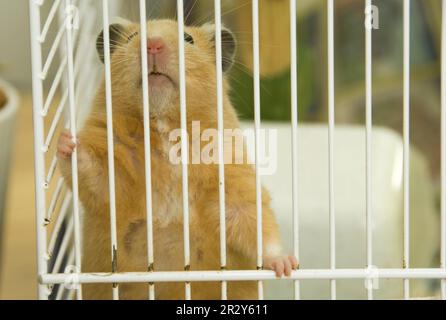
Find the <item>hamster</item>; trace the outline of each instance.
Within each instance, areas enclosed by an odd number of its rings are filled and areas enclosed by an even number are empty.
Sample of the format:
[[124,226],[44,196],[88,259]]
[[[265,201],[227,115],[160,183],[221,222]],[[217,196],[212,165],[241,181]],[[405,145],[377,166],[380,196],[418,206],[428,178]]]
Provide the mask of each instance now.
[[[168,154],[175,142],[170,141],[170,131],[180,128],[178,45],[177,21],[168,20],[148,21],[148,75],[142,75],[139,24],[128,22],[110,26],[113,115],[114,128],[118,250],[117,255],[117,272],[144,272],[148,270],[147,254],[142,77],[149,77],[154,251],[154,271],[184,271],[182,187],[182,164],[173,164]],[[57,150],[62,174],[67,184],[71,185],[71,157],[75,149],[78,156],[79,196],[85,211],[83,219],[83,249],[82,271],[87,273],[102,272],[108,273],[112,271],[110,241],[107,131],[105,93],[105,80],[103,80],[94,101],[92,110],[75,143],[68,132],[63,132],[59,138]],[[244,163],[225,165],[226,201],[227,270],[255,270],[257,248],[255,171],[252,165]],[[220,248],[218,164],[189,164],[190,248],[191,258],[190,270],[220,270]],[[191,137],[192,121],[199,121],[201,129],[217,128],[217,111],[215,53],[215,27],[209,23],[199,27],[185,27],[185,39],[187,111],[188,132]],[[262,192],[264,268],[274,270],[278,277],[289,276],[298,266],[296,258],[283,254],[278,226],[270,206],[270,197],[264,188]],[[224,27],[222,33],[224,84],[224,125],[226,129],[239,129],[239,121],[229,98],[229,86],[226,76],[234,61],[236,46],[235,36]],[[221,299],[221,282],[193,282],[191,286],[193,299]],[[256,282],[228,282],[228,299],[258,299]],[[156,283],[156,299],[185,299],[184,283]],[[148,284],[120,284],[120,299],[148,299]],[[112,292],[110,284],[90,284],[83,286],[85,299],[112,299]],[[97,39],[98,56],[104,61],[103,32]]]

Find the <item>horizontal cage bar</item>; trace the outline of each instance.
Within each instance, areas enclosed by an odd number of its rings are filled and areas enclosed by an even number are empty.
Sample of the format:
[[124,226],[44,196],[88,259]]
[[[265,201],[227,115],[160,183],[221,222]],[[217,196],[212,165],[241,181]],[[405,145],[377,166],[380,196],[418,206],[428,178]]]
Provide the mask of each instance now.
[[[47,274],[40,276],[39,280],[43,284],[59,284],[64,283],[69,279],[73,279],[74,274],[77,283],[87,284],[88,283],[138,283],[161,282],[204,282],[227,281],[253,281],[278,280],[274,272],[263,270],[260,271],[254,270],[252,271],[191,271],[169,272],[122,273],[115,274],[107,273],[58,274]],[[281,278],[281,280],[298,280],[365,279],[446,279],[446,270],[440,269],[338,269],[334,270],[328,269],[320,269],[318,270],[303,270],[293,271],[291,276],[287,278]]]

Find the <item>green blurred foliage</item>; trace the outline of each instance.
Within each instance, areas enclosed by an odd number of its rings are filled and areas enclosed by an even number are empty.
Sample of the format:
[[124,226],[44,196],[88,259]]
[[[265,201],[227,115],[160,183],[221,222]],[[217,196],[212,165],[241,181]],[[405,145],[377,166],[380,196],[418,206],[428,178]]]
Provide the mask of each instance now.
[[[263,120],[280,121],[289,121],[291,118],[291,77],[290,70],[286,70],[276,76],[272,77],[261,77],[261,116]],[[317,83],[313,67],[317,63],[316,58],[315,49],[309,45],[303,43],[299,46],[298,65],[298,105],[300,121],[313,120],[317,112],[316,108],[317,94]],[[246,68],[236,64],[230,75],[232,91],[231,92],[231,97],[235,107],[241,119],[246,120],[250,120],[254,119],[254,96],[253,79],[252,72]]]

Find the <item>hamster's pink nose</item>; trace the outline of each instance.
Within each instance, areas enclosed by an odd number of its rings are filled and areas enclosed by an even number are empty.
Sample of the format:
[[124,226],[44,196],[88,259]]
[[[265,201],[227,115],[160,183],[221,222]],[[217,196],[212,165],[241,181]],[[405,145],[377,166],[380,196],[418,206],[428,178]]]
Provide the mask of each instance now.
[[149,54],[158,54],[162,53],[165,47],[165,45],[164,41],[160,38],[150,38],[148,41],[147,46],[147,50]]

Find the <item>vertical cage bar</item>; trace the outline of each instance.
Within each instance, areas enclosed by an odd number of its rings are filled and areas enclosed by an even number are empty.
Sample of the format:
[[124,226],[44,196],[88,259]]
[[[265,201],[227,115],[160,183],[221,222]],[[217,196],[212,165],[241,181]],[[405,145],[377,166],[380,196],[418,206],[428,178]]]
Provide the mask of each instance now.
[[[335,118],[335,109],[334,76],[334,5],[333,0],[328,0],[328,10],[327,14],[328,20],[328,97],[328,123],[329,157],[329,212],[330,244],[330,266],[331,270],[336,270],[336,252],[335,215],[334,182],[334,140]],[[336,282],[333,278],[330,282],[331,296],[332,300],[336,300]]]
[[[154,269],[154,259],[153,236],[153,221],[152,198],[152,188],[151,153],[150,116],[149,91],[148,74],[149,74],[148,65],[147,42],[148,36],[146,10],[146,0],[140,0],[140,14],[141,36],[141,54],[142,72],[143,76],[142,78],[143,98],[144,120],[144,131],[145,153],[145,168],[146,190],[147,237],[148,271],[153,273]],[[155,283],[149,283],[149,300],[155,300]]]
[[[35,180],[35,191],[36,195],[35,200],[36,211],[37,253],[37,266],[39,275],[48,273],[47,246],[47,232],[45,226],[46,200],[45,195],[45,165],[44,152],[42,149],[44,145],[44,122],[41,113],[43,105],[43,94],[42,81],[39,77],[42,70],[42,49],[39,41],[40,31],[40,8],[38,2],[33,0],[29,0],[30,16],[31,49],[32,59],[32,76],[33,98],[33,124],[34,128]],[[46,285],[39,284],[38,289],[38,295],[40,300],[47,300],[49,292]]]
[[[116,203],[115,186],[115,172],[114,149],[113,117],[112,96],[111,62],[110,47],[109,16],[108,0],[103,0],[102,4],[103,8],[103,24],[104,46],[105,79],[106,97],[107,130],[108,158],[109,196],[111,235],[111,243],[112,271],[113,273],[118,272],[117,267],[117,252],[118,248],[117,239]],[[113,300],[119,300],[119,284],[113,284]]]
[[[373,257],[372,211],[372,130],[373,126],[372,101],[373,97],[372,92],[372,25],[366,25],[365,28],[366,37],[365,41],[366,53],[366,127],[366,243],[367,267],[372,269]],[[372,0],[366,0],[366,6],[365,11],[366,15],[366,23],[371,23],[371,21],[367,20],[368,16],[372,14]],[[373,288],[372,283],[370,280],[367,284],[367,292],[369,301],[373,299]]]
[[[252,0],[252,22],[253,42],[254,92],[255,127],[255,158],[256,194],[257,224],[257,266],[258,270],[263,270],[263,258],[262,213],[262,195],[261,184],[260,169],[259,165],[260,161],[260,137],[261,123],[260,78],[260,45],[259,33],[260,35],[259,26],[259,0]],[[263,301],[263,282],[258,280],[258,291],[259,299]]]
[[[403,268],[408,269],[410,268],[410,236],[409,238],[410,230],[410,209],[409,205],[410,195],[410,145],[410,4],[411,6],[410,0],[404,0],[404,12],[403,17],[404,23],[403,27],[404,31],[404,59],[404,99],[403,123],[404,155],[404,224],[404,255]],[[404,279],[404,299],[410,299],[410,286],[409,279]]]
[[[222,43],[221,0],[214,0],[215,20],[216,67],[217,83],[217,107],[218,129],[218,149],[219,171],[219,200],[220,222],[220,258],[221,270],[225,270],[227,262],[226,255],[226,222],[225,199],[225,160],[224,137],[224,126],[223,103],[223,85],[222,54]],[[221,293],[222,300],[227,300],[227,282],[222,280]]]
[[[181,147],[182,169],[183,210],[184,242],[185,270],[190,271],[190,247],[189,224],[189,202],[188,179],[188,157],[189,153],[188,144],[187,121],[186,96],[186,79],[185,56],[184,29],[184,13],[183,0],[177,0],[178,30],[179,62],[180,92],[181,131]],[[191,287],[189,281],[185,285],[185,293],[187,301],[191,299]]]
[[[442,162],[441,195],[441,268],[446,269],[446,0],[442,0],[442,40],[441,85],[441,105],[442,114],[441,118],[442,134],[441,150],[442,156],[441,155]],[[441,289],[442,299],[446,301],[446,279],[441,280]]]
[[[71,18],[67,16],[65,23],[66,31],[66,45],[67,49],[66,51],[68,62],[68,80],[69,102],[70,128],[71,134],[73,138],[73,142],[77,142],[76,113],[75,88],[74,69],[74,65],[73,52],[74,54],[73,28],[72,21],[67,19]],[[75,249],[75,259],[77,270],[80,274],[81,270],[81,231],[79,211],[78,159],[76,148],[72,155],[72,182],[73,204],[74,233]],[[79,288],[76,292],[78,301],[82,299],[82,288],[79,284]],[[65,0],[65,7],[67,13],[69,9],[72,5],[71,0]]]
[[[292,190],[293,222],[293,243],[294,255],[298,261],[300,260],[299,247],[299,221],[298,198],[298,84],[297,35],[297,11],[296,0],[290,0],[290,27],[291,61],[291,92],[292,136]],[[294,296],[296,300],[300,300],[300,282],[296,279],[294,282]]]

